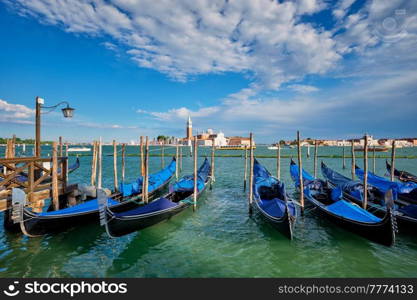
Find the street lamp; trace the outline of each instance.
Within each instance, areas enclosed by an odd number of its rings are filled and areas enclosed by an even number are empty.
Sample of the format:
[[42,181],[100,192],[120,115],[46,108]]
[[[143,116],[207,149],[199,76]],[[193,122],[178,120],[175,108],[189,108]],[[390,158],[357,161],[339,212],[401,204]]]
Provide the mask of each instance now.
[[62,109],[63,116],[66,118],[72,118],[74,113],[75,109],[70,107],[68,102],[64,101],[57,104],[53,106],[44,106],[44,99],[39,97],[36,97],[36,131],[35,136],[36,134],[35,143],[35,156],[37,157],[41,157],[41,136],[40,132],[41,126],[41,110],[44,109],[49,109],[48,113],[54,110],[59,106],[66,103],[66,107]]

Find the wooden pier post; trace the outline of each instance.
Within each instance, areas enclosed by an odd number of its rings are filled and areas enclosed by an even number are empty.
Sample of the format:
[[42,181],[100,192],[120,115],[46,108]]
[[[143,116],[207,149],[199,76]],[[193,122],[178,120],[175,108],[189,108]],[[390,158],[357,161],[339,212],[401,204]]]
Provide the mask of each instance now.
[[93,152],[91,170],[91,186],[95,186],[96,184],[97,166],[97,158],[98,148],[98,144],[95,140],[93,143]]
[[117,161],[117,145],[116,140],[113,140],[113,148],[114,152],[113,157],[114,173],[113,171],[114,177],[114,191],[117,192],[118,192],[118,178]]
[[374,144],[373,149],[373,172],[375,175],[376,171],[376,147]]
[[315,140],[314,155],[314,178],[317,178],[317,171],[318,155],[318,144],[317,140]]
[[345,142],[343,139],[343,144],[342,149],[343,147],[342,152],[342,157],[343,161],[342,166],[343,169],[346,169],[346,164],[345,149]]
[[102,188],[102,168],[103,170],[102,161],[102,138],[101,136],[99,140],[98,153],[98,177],[97,188],[100,189]]
[[297,131],[297,137],[298,155],[299,175],[299,183],[300,195],[300,199],[301,213],[304,214],[304,188],[303,177],[302,158],[300,137],[300,133],[301,132]]
[[58,146],[57,142],[53,142],[52,164],[52,201],[54,210],[59,210],[59,201],[58,180]]
[[368,183],[368,137],[366,134],[364,137],[364,175],[363,184],[364,188],[363,199],[363,207],[366,211],[367,207],[368,195],[367,191]]
[[355,167],[356,163],[355,154],[354,143],[354,139],[352,139],[351,144],[351,157],[352,155],[351,164],[351,172],[352,180],[355,180]]
[[248,164],[247,162],[248,158],[248,147],[249,146],[245,145],[245,149],[244,164],[244,181],[243,190],[246,191],[247,182],[247,178]]
[[143,177],[145,174],[144,160],[143,145],[143,136],[141,136],[140,139],[140,164],[141,176]]
[[60,155],[58,156],[62,157],[63,155],[63,140],[61,135],[59,138],[59,151]]
[[125,163],[126,149],[126,145],[124,142],[122,145],[122,183],[126,182],[125,181]]
[[164,167],[164,152],[165,148],[164,150],[165,145],[165,141],[163,139],[161,147],[161,169],[165,168]]
[[176,166],[175,170],[176,174],[176,178],[178,181],[179,173],[179,146],[177,141],[176,146]]
[[212,185],[215,180],[215,140],[213,137],[212,141],[212,145],[211,162],[211,176],[210,187],[212,190]]
[[277,147],[277,179],[280,180],[281,168],[281,147],[280,142],[278,142]]
[[391,160],[391,165],[390,180],[393,181],[394,181],[395,176],[394,178],[395,163],[396,149],[396,143],[395,138],[392,142]]
[[194,179],[194,183],[193,202],[193,211],[195,211],[197,207],[197,199],[198,187],[197,183],[198,183],[197,179],[198,174],[196,173],[198,172],[197,167],[198,159],[198,155],[197,150],[198,152],[197,146],[198,148],[198,143],[197,136],[195,136],[194,139]]
[[253,193],[253,189],[254,171],[254,158],[253,139],[253,133],[250,133],[250,159],[249,178],[249,200],[248,198],[249,204],[249,214],[252,214]]
[[307,146],[307,158],[310,158],[310,143],[308,143]]

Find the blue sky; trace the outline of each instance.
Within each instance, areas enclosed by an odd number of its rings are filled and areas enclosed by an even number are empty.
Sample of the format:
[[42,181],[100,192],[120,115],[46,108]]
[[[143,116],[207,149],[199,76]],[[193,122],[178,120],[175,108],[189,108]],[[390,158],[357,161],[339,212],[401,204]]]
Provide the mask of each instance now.
[[417,2],[401,0],[362,1],[358,0],[327,1],[323,0],[260,1],[240,0],[229,2],[213,0],[190,1],[184,0],[155,2],[146,0],[74,0],[70,1],[34,0],[0,0],[0,136],[16,135],[27,138],[33,137],[34,97],[41,96],[49,106],[66,99],[77,110],[73,120],[63,120],[59,112],[43,115],[43,139],[56,139],[60,134],[70,141],[89,141],[102,135],[105,140],[131,141],[141,135],[155,136],[160,134],[183,136],[185,121],[190,114],[195,128],[199,130],[210,128],[223,131],[227,135],[246,135],[250,131],[254,132],[258,142],[272,142],[278,139],[294,138],[296,130],[301,130],[303,136],[317,138],[348,138],[368,132],[378,137],[416,136],[417,90]]

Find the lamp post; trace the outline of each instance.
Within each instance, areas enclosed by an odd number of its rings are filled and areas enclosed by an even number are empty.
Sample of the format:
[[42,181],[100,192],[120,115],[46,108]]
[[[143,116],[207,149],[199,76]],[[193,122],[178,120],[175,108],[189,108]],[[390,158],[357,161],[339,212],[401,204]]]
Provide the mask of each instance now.
[[53,106],[44,106],[44,99],[39,97],[36,97],[36,117],[35,146],[35,156],[37,157],[41,157],[41,114],[42,109],[47,109],[51,110],[49,112],[54,110],[59,106],[63,104],[65,105],[66,103],[66,107],[62,109],[63,116],[66,118],[72,118],[74,113],[75,109],[70,107],[68,102],[64,101],[57,104]]

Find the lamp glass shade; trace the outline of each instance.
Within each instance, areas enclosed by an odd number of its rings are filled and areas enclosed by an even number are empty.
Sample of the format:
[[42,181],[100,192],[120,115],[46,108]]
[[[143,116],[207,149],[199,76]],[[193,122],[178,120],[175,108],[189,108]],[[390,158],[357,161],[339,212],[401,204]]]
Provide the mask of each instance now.
[[74,110],[76,110],[68,106],[66,108],[62,109],[63,114],[65,118],[72,118],[74,113]]

